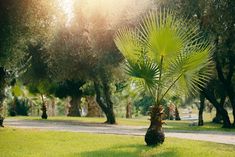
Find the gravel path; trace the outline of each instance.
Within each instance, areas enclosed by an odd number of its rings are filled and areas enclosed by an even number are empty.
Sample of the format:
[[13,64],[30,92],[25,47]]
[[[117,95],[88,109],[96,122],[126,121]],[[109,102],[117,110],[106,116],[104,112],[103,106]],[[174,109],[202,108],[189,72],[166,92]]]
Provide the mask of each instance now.
[[[110,125],[98,123],[84,123],[80,122],[50,121],[25,120],[15,119],[5,119],[4,124],[7,127],[24,128],[28,128],[32,129],[32,128],[44,130],[64,131],[75,132],[97,133],[102,134],[112,134],[127,135],[144,136],[145,133],[147,128],[142,126],[130,126]],[[196,140],[207,141],[226,144],[231,144],[235,145],[235,133],[210,131],[197,131],[199,132],[191,131],[180,131],[176,130],[178,131],[166,131],[165,133],[166,137],[174,137],[186,139]]]

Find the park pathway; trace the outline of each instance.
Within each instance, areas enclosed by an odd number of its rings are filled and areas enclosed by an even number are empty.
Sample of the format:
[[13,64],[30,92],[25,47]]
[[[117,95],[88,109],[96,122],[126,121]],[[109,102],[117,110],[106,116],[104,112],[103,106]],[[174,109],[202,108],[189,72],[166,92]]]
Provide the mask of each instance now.
[[[6,127],[25,128],[33,129],[48,130],[60,131],[79,132],[93,133],[106,134],[130,135],[139,136],[143,136],[145,133],[147,128],[143,126],[126,126],[114,125],[110,125],[99,123],[84,123],[80,122],[60,121],[53,121],[33,120],[29,120],[11,119],[7,119],[3,122]],[[224,132],[200,131],[184,131],[172,130],[170,131],[165,131],[166,137],[173,137],[187,139],[213,142],[227,144],[231,144],[235,145],[235,133]]]

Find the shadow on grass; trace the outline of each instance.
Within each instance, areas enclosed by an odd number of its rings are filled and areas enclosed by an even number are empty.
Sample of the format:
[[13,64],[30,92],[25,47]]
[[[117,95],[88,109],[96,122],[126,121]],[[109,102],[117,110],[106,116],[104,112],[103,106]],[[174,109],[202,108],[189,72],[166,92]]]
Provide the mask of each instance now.
[[117,146],[99,150],[89,151],[81,153],[80,154],[76,156],[87,157],[155,157],[153,156],[162,157],[179,157],[178,153],[174,151],[170,150],[163,150],[165,151],[160,150],[160,147],[162,146],[153,147],[149,147],[142,145],[119,145],[121,146]]

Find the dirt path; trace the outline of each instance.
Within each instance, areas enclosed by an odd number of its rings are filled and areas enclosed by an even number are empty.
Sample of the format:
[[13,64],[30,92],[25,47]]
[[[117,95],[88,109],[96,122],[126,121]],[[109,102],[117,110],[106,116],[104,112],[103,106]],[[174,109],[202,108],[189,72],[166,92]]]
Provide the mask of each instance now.
[[[82,123],[78,122],[74,123],[73,122],[53,121],[46,121],[28,120],[10,119],[6,119],[4,123],[6,127],[25,128],[32,128],[44,130],[64,131],[75,132],[97,133],[104,134],[111,134],[128,135],[143,136],[145,133],[147,128],[142,126],[127,126],[111,125],[96,123]],[[235,145],[235,133],[221,132],[202,131],[198,132],[190,131],[165,131],[166,137],[174,137],[186,139],[196,140],[207,141],[226,144],[231,144]]]

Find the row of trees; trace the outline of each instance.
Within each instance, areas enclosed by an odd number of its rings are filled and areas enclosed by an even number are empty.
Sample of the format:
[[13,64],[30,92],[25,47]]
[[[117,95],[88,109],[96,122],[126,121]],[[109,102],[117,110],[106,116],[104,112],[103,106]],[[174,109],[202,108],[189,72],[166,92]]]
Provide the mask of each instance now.
[[[173,8],[180,16],[183,15],[189,19],[198,22],[200,26],[200,30],[203,32],[205,36],[208,36],[214,40],[215,47],[215,51],[213,57],[215,64],[215,73],[213,78],[207,86],[207,87],[202,90],[200,94],[201,105],[199,115],[199,125],[203,125],[202,115],[204,107],[204,100],[207,99],[211,102],[216,109],[217,113],[213,121],[217,123],[223,122],[223,127],[228,128],[235,124],[235,91],[234,86],[235,80],[234,76],[235,58],[235,41],[234,43],[235,35],[235,26],[234,28],[235,20],[235,2],[232,0],[226,0],[222,1],[216,0],[199,0],[191,1],[177,0],[173,5],[170,0],[165,1],[157,1],[166,7]],[[233,110],[233,122],[231,122],[227,111],[224,107],[225,101],[227,97],[230,103]]]
[[[44,14],[49,11],[52,4],[48,2],[48,5],[45,5],[45,1],[41,1],[35,5],[35,2],[31,2],[27,0],[23,1],[18,1],[18,3],[12,0],[8,1],[1,0],[0,3],[0,35],[1,33],[0,40],[0,54],[1,52],[0,58],[1,80],[0,85],[1,83],[0,92],[1,90],[0,105],[0,112],[2,112],[2,107],[3,101],[5,97],[5,87],[14,83],[14,78],[18,76],[24,72],[25,68],[29,65],[30,57],[26,55],[27,47],[28,42],[32,39],[37,39],[41,37],[50,37],[46,36],[50,23],[47,22],[43,23],[40,21],[48,21],[47,19],[49,14]],[[0,116],[0,125],[2,125],[3,120],[2,113]]]
[[[19,83],[24,85],[32,93],[40,95],[42,103],[42,118],[47,118],[45,96],[53,95],[60,98],[71,97],[69,116],[80,116],[79,110],[81,102],[81,97],[88,95],[96,96],[96,101],[107,117],[107,123],[114,124],[116,123],[113,107],[111,83],[119,81],[123,82],[122,70],[118,67],[126,60],[126,73],[133,77],[132,84],[133,88],[153,98],[153,105],[151,109],[151,123],[145,137],[146,143],[152,145],[164,142],[164,134],[162,130],[162,120],[164,99],[172,89],[177,94],[197,95],[199,90],[201,103],[200,112],[200,119],[204,106],[204,99],[207,98],[215,107],[217,111],[217,119],[222,118],[224,127],[231,127],[231,123],[227,112],[223,106],[226,97],[228,97],[233,108],[233,117],[235,113],[234,80],[233,74],[234,68],[234,26],[235,20],[233,16],[235,4],[232,0],[220,1],[209,1],[197,0],[192,3],[191,1],[178,0],[173,3],[169,0],[154,0],[149,3],[153,11],[160,7],[171,8],[175,13],[163,9],[158,12],[154,11],[149,13],[141,20],[142,14],[146,12],[148,6],[140,12],[129,15],[125,9],[122,15],[113,14],[107,15],[97,10],[89,10],[88,3],[84,0],[74,1],[73,19],[68,24],[66,12],[61,11],[57,0],[50,1],[44,0],[37,1],[26,0],[22,1],[8,0],[0,0],[0,7],[0,84],[0,112],[1,112],[5,94],[5,88]],[[0,113],[0,125],[3,121],[3,117]],[[134,6],[128,6],[129,11]],[[199,124],[204,123],[201,118]],[[211,77],[214,78],[207,84]],[[181,17],[187,17],[187,21]],[[217,73],[213,75],[215,69]],[[115,20],[110,20],[115,17]]]
[[[1,110],[4,97],[5,87],[17,84],[24,84],[31,93],[40,95],[42,103],[42,118],[47,118],[46,110],[45,97],[52,95],[61,98],[71,96],[69,116],[79,116],[79,105],[81,102],[81,97],[85,95],[96,95],[96,100],[100,107],[107,117],[107,123],[116,124],[113,108],[113,103],[111,99],[111,83],[115,80],[120,79],[120,74],[115,75],[116,69],[123,60],[123,57],[117,49],[112,37],[120,24],[127,25],[133,24],[135,20],[135,16],[131,15],[131,20],[127,15],[119,21],[116,15],[107,15],[97,10],[90,10],[87,1],[74,1],[73,4],[74,9],[73,14],[73,19],[68,24],[66,13],[62,11],[56,0],[50,2],[43,0],[36,2],[29,0],[15,2],[14,0],[8,1],[1,1],[1,35],[1,65]],[[90,84],[91,88],[84,90],[80,89],[86,84]],[[114,16],[116,20],[110,20]]]

